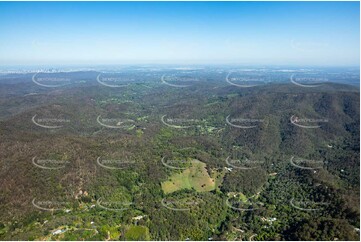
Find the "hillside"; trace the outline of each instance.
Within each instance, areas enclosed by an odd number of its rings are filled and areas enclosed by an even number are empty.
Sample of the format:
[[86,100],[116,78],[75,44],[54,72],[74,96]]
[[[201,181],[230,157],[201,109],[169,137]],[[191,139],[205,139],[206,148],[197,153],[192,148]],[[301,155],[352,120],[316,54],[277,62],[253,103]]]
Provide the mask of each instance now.
[[[48,90],[25,83],[1,84],[5,89],[13,90],[11,95],[3,91],[0,97],[0,238],[7,240],[30,240],[43,238],[56,239],[116,239],[143,238],[155,240],[205,240],[209,239],[230,240],[242,235],[245,239],[257,233],[256,240],[293,239],[307,238],[307,226],[317,229],[321,226],[332,226],[340,240],[357,239],[359,235],[354,231],[359,225],[359,161],[360,93],[355,87],[329,83],[317,88],[304,89],[291,84],[269,84],[252,88],[237,88],[215,80],[208,85],[201,84],[188,88],[174,88],[149,81],[150,88],[135,83],[126,88],[116,89],[97,85],[94,81],[76,86]],[[199,160],[198,164],[179,170],[172,169],[182,160]],[[67,230],[60,235],[51,234],[58,229]],[[161,159],[165,157],[171,162],[167,167]],[[96,73],[87,73],[88,80]],[[270,223],[268,218],[278,218]]]

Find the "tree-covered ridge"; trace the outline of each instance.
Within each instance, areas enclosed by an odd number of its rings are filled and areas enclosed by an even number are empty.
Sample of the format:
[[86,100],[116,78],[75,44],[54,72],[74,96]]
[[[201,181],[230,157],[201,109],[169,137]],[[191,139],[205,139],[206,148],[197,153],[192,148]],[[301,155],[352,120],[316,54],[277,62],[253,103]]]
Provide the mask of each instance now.
[[[217,88],[200,83],[190,88],[174,88],[149,82],[149,87],[138,84],[116,90],[94,85],[63,88],[53,91],[39,95],[24,96],[19,94],[1,99],[3,116],[0,128],[0,214],[0,239],[5,240],[33,240],[48,239],[71,240],[238,240],[355,240],[359,238],[359,176],[359,93],[346,85],[328,84],[318,88],[302,89],[290,84],[270,84],[246,89],[223,85]],[[33,115],[37,121],[50,116],[67,120],[60,129],[47,130],[32,123]],[[320,126],[310,129],[292,124]],[[98,123],[105,124],[121,128],[109,128]],[[194,160],[199,161],[199,166],[191,165]],[[38,166],[52,167],[57,169],[44,169]],[[210,83],[219,83],[210,77]],[[309,118],[320,122],[307,122]],[[13,109],[19,106],[20,111]]]

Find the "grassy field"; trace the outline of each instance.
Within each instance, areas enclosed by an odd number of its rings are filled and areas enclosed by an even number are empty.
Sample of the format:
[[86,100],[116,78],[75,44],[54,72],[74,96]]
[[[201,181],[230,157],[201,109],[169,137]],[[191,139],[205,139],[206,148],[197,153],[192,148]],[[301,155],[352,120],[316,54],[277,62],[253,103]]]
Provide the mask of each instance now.
[[129,241],[146,241],[150,240],[149,230],[147,227],[143,226],[136,226],[132,225],[126,232],[125,235],[125,239]]
[[220,189],[221,186],[226,172],[225,169],[220,169],[222,170],[217,169],[213,169],[211,172],[210,176],[215,182],[215,188]]
[[168,181],[163,182],[161,185],[163,190],[166,194],[174,192],[178,190],[185,189],[191,189],[193,188],[197,191],[201,192],[210,191],[215,189],[216,185],[215,181],[209,175],[206,169],[206,164],[197,160],[193,160],[190,167],[186,169],[181,173],[176,173],[171,176]]

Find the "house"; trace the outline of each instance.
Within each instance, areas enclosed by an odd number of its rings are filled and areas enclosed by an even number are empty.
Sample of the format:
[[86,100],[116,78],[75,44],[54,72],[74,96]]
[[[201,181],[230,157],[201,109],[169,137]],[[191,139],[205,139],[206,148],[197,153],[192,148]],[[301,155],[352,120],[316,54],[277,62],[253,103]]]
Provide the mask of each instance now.
[[140,216],[133,217],[132,220],[139,220],[145,217],[147,215],[138,215]]
[[227,171],[231,172],[233,169],[234,168],[224,167]]
[[145,215],[138,215],[140,216],[133,217],[132,220],[135,220],[135,225],[137,225],[139,220],[143,219],[143,218],[147,216]]
[[263,222],[267,222],[271,224],[273,224],[271,223],[277,220],[277,218],[269,218],[261,217],[261,219]]
[[59,229],[57,230],[53,232],[52,231],[52,235],[56,235],[61,234],[67,231],[65,230],[67,229]]

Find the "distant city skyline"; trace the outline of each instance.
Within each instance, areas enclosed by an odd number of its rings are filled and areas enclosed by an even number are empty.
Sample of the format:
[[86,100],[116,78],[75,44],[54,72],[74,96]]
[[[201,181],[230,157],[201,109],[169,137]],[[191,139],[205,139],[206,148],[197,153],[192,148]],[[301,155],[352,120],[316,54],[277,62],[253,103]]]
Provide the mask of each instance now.
[[0,65],[93,65],[136,64],[158,64],[207,65],[211,64],[266,65],[336,66],[360,66],[360,2],[0,2]]

